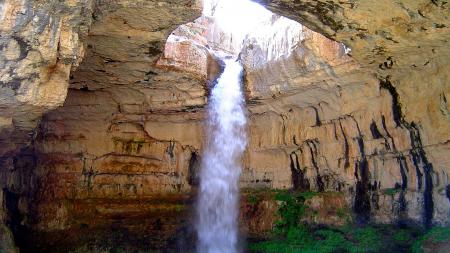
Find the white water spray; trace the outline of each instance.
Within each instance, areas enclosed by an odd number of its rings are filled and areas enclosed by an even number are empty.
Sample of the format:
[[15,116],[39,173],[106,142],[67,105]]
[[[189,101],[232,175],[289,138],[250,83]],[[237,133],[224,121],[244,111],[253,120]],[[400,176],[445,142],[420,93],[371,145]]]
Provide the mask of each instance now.
[[241,158],[247,143],[245,129],[246,119],[244,111],[244,99],[241,84],[242,67],[239,62],[226,58],[224,71],[213,89],[209,100],[207,133],[208,140],[201,166],[199,197],[197,210],[198,220],[197,228],[198,240],[198,253],[238,253],[238,246],[239,178],[241,171]]

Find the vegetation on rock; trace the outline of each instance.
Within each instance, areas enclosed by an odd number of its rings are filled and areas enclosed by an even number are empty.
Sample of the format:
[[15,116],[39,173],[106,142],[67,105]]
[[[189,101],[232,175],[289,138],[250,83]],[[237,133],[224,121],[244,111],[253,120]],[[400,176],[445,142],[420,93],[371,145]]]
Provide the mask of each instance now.
[[[279,253],[310,252],[321,253],[330,252],[347,252],[351,253],[364,252],[422,252],[423,244],[429,242],[435,243],[444,242],[450,240],[450,228],[434,228],[425,233],[422,228],[406,226],[384,225],[379,225],[373,224],[361,226],[348,223],[344,226],[336,227],[317,225],[309,225],[301,221],[306,214],[308,207],[305,201],[321,193],[307,192],[298,192],[278,191],[274,196],[276,200],[281,202],[278,211],[279,219],[274,226],[272,236],[267,240],[252,243],[248,246],[251,252],[260,253]],[[345,210],[339,210],[339,217],[346,219],[350,214],[346,215]]]

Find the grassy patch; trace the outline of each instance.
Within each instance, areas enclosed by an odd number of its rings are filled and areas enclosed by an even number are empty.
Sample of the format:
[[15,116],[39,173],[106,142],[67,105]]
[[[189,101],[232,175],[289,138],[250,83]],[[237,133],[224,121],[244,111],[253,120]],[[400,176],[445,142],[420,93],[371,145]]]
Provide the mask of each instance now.
[[355,239],[354,243],[350,246],[349,251],[352,252],[379,252],[382,248],[383,239],[381,235],[380,231],[372,227],[367,227],[363,228],[357,229],[349,234]]
[[424,243],[428,242],[431,243],[435,243],[435,244],[444,242],[449,241],[450,241],[450,227],[436,227],[434,228],[433,228],[423,235],[413,244],[412,248],[412,252],[415,253],[422,253],[423,251],[423,247]]
[[[396,227],[392,225],[370,225],[362,227],[355,226],[349,223],[342,227],[309,226],[301,222],[302,218],[306,215],[308,208],[305,201],[317,195],[319,193],[309,192],[302,193],[285,191],[276,191],[274,195],[275,200],[281,202],[278,211],[279,219],[275,224],[273,231],[272,238],[262,242],[250,243],[249,248],[250,252],[259,253],[296,253],[300,252],[305,253],[311,252],[320,253],[345,252],[352,253],[399,252],[411,252],[411,246],[421,234],[421,230],[413,227]],[[440,228],[431,230],[423,240],[428,240],[432,238],[437,241],[444,241],[450,239],[450,229],[446,229]],[[346,217],[351,215],[347,210],[338,208],[337,213],[339,217]]]
[[267,253],[278,252],[282,253],[299,252],[314,252],[321,253],[344,252],[356,253],[379,252],[382,250],[383,242],[379,231],[372,228],[367,228],[357,229],[351,233],[346,233],[338,229],[325,228],[317,229],[308,228],[305,226],[295,228],[291,228],[284,237],[279,237],[273,240],[251,244],[249,248],[253,252]]
[[281,235],[286,234],[292,228],[297,228],[301,226],[300,219],[304,216],[306,211],[307,205],[305,205],[305,201],[317,195],[317,193],[310,192],[292,193],[288,191],[277,191],[275,194],[275,200],[280,201],[281,204],[278,210],[279,220],[275,224],[275,233]]

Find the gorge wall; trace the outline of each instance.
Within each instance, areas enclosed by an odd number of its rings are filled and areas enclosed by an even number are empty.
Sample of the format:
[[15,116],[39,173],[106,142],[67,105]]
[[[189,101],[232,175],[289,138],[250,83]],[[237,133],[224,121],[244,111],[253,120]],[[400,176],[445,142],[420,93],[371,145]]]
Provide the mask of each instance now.
[[[42,185],[41,178],[49,172],[35,170],[40,163],[33,144],[38,139],[37,126],[43,114],[65,103],[69,87],[69,80],[73,78],[72,74],[83,58],[95,64],[105,65],[109,59],[102,56],[115,53],[116,64],[108,64],[117,75],[110,80],[102,80],[105,87],[116,82],[118,87],[120,82],[128,84],[152,75],[152,63],[156,61],[163,49],[167,36],[178,26],[194,19],[201,15],[201,3],[196,1],[128,1],[124,0],[74,1],[22,1],[8,0],[0,2],[1,36],[1,50],[0,63],[2,67],[0,101],[0,169],[1,202],[0,217],[2,221],[0,245],[7,247],[4,251],[8,252],[12,251],[11,235],[2,225],[7,224],[16,235],[16,243],[27,238],[17,234],[24,230],[24,225],[35,224],[45,215],[45,221],[61,227],[61,210],[52,205],[43,212],[32,207],[43,202],[39,196],[53,196],[54,191],[46,192],[43,188],[51,185]],[[87,72],[84,79],[106,70],[101,68],[86,69],[80,68],[79,72]],[[99,52],[94,52],[91,41],[106,42],[97,46]],[[95,30],[90,24],[103,21],[103,26]],[[54,184],[60,181],[55,178]],[[81,85],[78,90],[84,90]]]
[[[189,223],[189,208],[195,194],[204,138],[203,122],[209,89],[222,66],[207,50],[212,42],[231,50],[234,46],[233,40],[219,33],[211,36],[212,20],[200,16],[200,4],[194,1],[68,1],[6,1],[1,5],[2,35],[0,114],[0,178],[2,207],[0,216],[15,234],[28,233],[35,242],[44,237],[64,241],[68,234],[75,235],[103,229],[126,229],[128,233],[146,234],[154,248],[161,247]],[[345,205],[353,210],[355,222],[385,222],[407,221],[425,225],[449,225],[450,209],[449,171],[450,167],[449,56],[449,5],[444,1],[281,1],[262,1],[270,10],[306,25],[286,26],[280,33],[298,33],[293,48],[283,40],[272,44],[283,57],[271,57],[260,37],[247,39],[239,52],[244,68],[249,124],[249,144],[245,155],[241,188],[293,189],[323,192],[340,192]],[[270,229],[272,220],[256,226],[250,215],[243,223],[250,232]],[[274,15],[271,26],[285,21]],[[275,210],[271,203],[263,209]],[[323,216],[336,214],[331,211]]]

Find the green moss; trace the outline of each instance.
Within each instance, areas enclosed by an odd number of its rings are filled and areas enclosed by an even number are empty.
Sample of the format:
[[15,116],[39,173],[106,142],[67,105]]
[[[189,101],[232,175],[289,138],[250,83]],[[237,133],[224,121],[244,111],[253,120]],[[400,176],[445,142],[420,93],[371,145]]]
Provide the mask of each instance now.
[[383,194],[393,196],[397,193],[401,191],[400,190],[399,188],[388,188],[384,190],[383,189]]
[[310,199],[319,194],[318,192],[313,192],[309,191],[305,192],[292,192],[288,190],[275,190],[273,191],[275,194],[275,200],[280,201],[288,201],[292,199],[303,199],[303,201],[309,199]]
[[356,231],[354,236],[356,240],[355,242],[349,240],[344,232],[338,230],[322,229],[312,232],[304,227],[291,228],[288,233],[285,240],[278,239],[271,241],[258,243],[249,245],[252,252],[268,253],[277,252],[314,252],[321,253],[344,252],[350,252],[354,253],[365,252],[378,252],[381,248],[381,241],[377,232],[370,229],[361,229]]
[[372,227],[368,227],[364,228],[358,229],[351,233],[351,234],[356,242],[355,243],[355,244],[350,247],[350,252],[378,252],[381,250],[383,241],[382,242],[382,237],[379,232],[379,231]]
[[412,248],[412,252],[415,253],[422,253],[423,251],[423,246],[425,242],[438,243],[447,242],[445,241],[450,241],[450,227],[437,227],[430,230],[425,234],[418,239],[413,245]]
[[250,244],[249,249],[253,252],[275,253],[291,253],[295,252],[295,247],[280,240],[274,240],[272,241],[268,241],[254,244]]
[[305,214],[307,207],[305,204],[306,199],[307,200],[318,194],[311,192],[298,192],[280,191],[275,192],[275,200],[280,201],[281,204],[278,210],[279,220],[275,224],[275,233],[280,234],[285,234],[292,228],[298,228],[300,225],[300,220]]
[[260,196],[256,195],[251,195],[247,196],[247,203],[252,204],[250,205],[255,205],[259,203],[260,199]]
[[[250,244],[249,248],[251,252],[259,253],[282,252],[316,252],[320,253],[329,252],[347,252],[351,253],[382,252],[411,252],[411,244],[416,241],[421,234],[421,229],[412,227],[404,228],[399,228],[392,225],[369,225],[365,227],[356,227],[349,225],[334,228],[326,227],[308,227],[304,225],[300,225],[296,227],[291,228],[283,235],[275,235],[272,240]],[[437,228],[428,233],[421,241],[422,243],[428,239],[440,242],[448,240],[448,229]],[[418,244],[420,251],[422,244]],[[412,252],[423,252],[416,250]]]
[[350,246],[350,242],[346,240],[345,236],[342,232],[334,231],[327,229],[322,229],[315,232],[315,235],[319,236],[320,240],[317,246],[318,247],[323,249],[320,250],[324,252],[328,252],[345,251]]
[[450,227],[438,227],[431,229],[427,234],[432,240],[435,243],[445,242],[450,240]]
[[286,240],[287,242],[299,245],[306,245],[312,242],[313,238],[312,239],[311,232],[304,226],[298,226],[300,227],[295,227],[289,228],[289,229],[286,235]]
[[[393,225],[369,225],[362,227],[357,227],[350,223],[351,215],[350,210],[342,208],[336,210],[338,218],[348,218],[346,225],[339,227],[313,226],[308,226],[302,222],[302,218],[306,216],[309,209],[306,200],[310,199],[319,194],[329,194],[327,193],[303,192],[281,191],[272,191],[272,197],[279,202],[278,214],[279,218],[274,227],[272,237],[266,241],[248,244],[250,252],[259,253],[282,253],[313,252],[320,253],[343,252],[356,253],[387,252],[422,252],[422,246],[424,242],[434,242],[436,243],[450,240],[450,228],[434,228],[424,235],[422,229],[415,227],[397,227]],[[393,195],[400,190],[395,189],[388,189],[385,194]],[[256,197],[251,201],[256,201]]]
[[287,201],[291,199],[292,197],[292,196],[289,191],[281,190],[274,190],[275,194],[274,196],[275,200],[280,201]]
[[394,240],[399,243],[406,243],[411,241],[412,240],[412,236],[410,232],[406,230],[398,230],[400,231],[395,231],[393,237]]

